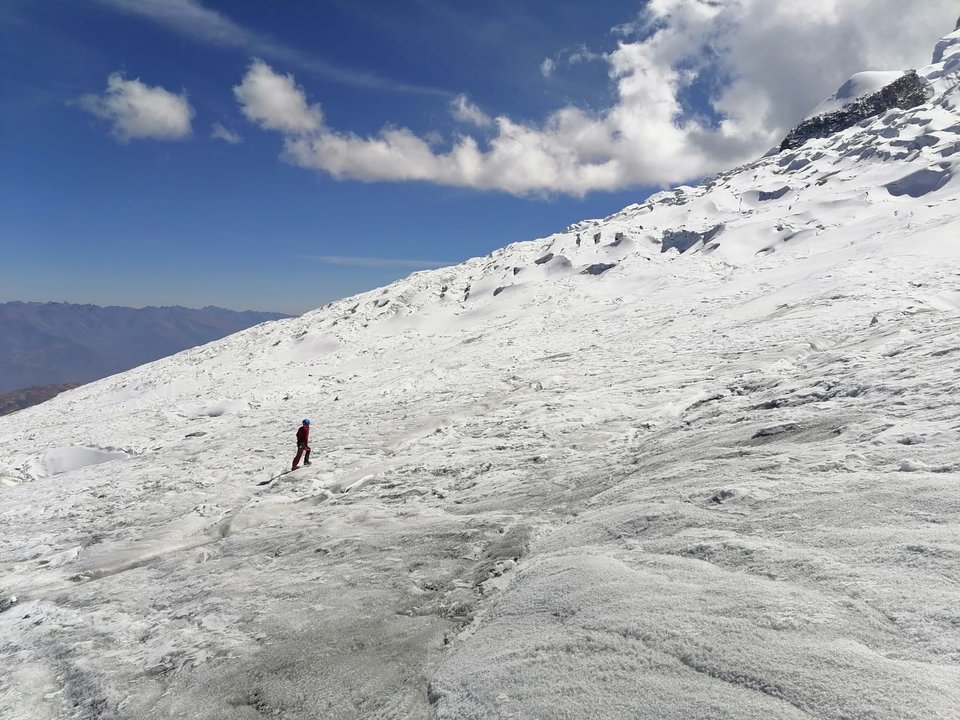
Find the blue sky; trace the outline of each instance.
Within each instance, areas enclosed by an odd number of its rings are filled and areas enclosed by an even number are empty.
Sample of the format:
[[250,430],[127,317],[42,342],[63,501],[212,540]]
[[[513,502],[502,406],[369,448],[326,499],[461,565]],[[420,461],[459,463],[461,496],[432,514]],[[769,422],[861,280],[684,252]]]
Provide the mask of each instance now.
[[661,187],[706,175],[760,154],[854,71],[907,67],[928,62],[934,40],[953,28],[953,0],[921,1],[909,32],[900,27],[900,4],[891,0],[813,0],[802,14],[758,0],[663,0],[593,3],[538,0],[253,2],[200,0],[6,0],[0,8],[0,299],[134,305],[175,304],[300,312],[437,264],[455,263],[515,241],[544,236],[580,219],[607,215]]

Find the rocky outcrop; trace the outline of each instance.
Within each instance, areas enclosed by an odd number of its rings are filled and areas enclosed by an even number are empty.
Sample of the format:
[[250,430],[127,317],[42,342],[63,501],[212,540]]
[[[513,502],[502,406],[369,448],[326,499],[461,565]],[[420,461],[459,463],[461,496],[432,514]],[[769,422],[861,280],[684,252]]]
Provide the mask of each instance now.
[[616,267],[617,263],[596,263],[590,265],[581,272],[582,275],[600,275],[609,270]]
[[780,146],[780,151],[798,148],[811,139],[827,137],[853,126],[869,118],[877,116],[891,109],[898,108],[904,110],[916,107],[928,101],[931,92],[929,86],[915,71],[911,70],[897,80],[877,92],[857,99],[838,111],[819,115],[804,121],[788,134]]
[[664,232],[661,244],[661,252],[666,252],[671,249],[677,249],[679,253],[683,253],[698,245],[705,245],[722,232],[726,228],[722,223],[711,228],[701,232],[686,230],[669,230]]

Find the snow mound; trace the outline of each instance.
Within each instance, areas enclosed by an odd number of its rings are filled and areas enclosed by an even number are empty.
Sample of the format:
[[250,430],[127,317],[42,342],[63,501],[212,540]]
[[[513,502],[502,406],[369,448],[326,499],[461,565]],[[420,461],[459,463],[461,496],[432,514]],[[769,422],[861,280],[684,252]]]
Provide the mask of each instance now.
[[899,180],[887,184],[886,188],[891,195],[897,197],[907,195],[913,198],[920,198],[930,193],[936,192],[945,186],[953,177],[953,165],[944,163],[934,168],[923,168]]
[[52,476],[74,471],[88,466],[100,464],[129,457],[125,452],[86,447],[60,447],[44,451],[40,458],[40,465],[45,476]]
[[225,399],[199,404],[189,404],[184,406],[183,412],[186,417],[193,418],[201,418],[205,417],[216,418],[226,415],[231,415],[236,413],[246,406],[246,402],[239,400],[234,400]]
[[[280,355],[285,359],[297,362],[306,362],[336,351],[342,346],[336,339],[326,335],[315,336],[308,333],[296,339],[288,347],[280,346]],[[384,307],[387,303],[381,300],[379,307]]]

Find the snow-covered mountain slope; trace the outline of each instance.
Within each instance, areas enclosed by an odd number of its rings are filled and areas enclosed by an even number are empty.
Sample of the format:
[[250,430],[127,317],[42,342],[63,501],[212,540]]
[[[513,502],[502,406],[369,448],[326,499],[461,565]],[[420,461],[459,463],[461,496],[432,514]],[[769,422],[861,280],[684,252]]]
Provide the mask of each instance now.
[[[932,101],[909,111],[892,111],[848,130],[534,242],[520,243],[452,268],[426,272],[297,318],[271,323],[76,390],[0,421],[0,718],[737,718],[960,718],[960,429],[956,401],[960,339],[960,32],[944,40],[935,64],[918,72],[931,84]],[[276,478],[293,457],[293,434],[302,416],[313,419],[314,465]]]

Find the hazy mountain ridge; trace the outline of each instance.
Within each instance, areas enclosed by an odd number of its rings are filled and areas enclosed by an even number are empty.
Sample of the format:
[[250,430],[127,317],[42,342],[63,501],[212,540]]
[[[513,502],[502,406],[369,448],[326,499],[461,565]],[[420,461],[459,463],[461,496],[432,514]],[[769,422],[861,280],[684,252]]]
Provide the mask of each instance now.
[[225,336],[265,321],[289,317],[279,313],[227,310],[210,306],[198,310],[178,306],[134,308],[112,306],[106,307],[63,303],[7,302],[0,305],[0,393],[41,385],[88,382]]
[[[0,644],[10,661],[0,688],[0,713],[20,718],[360,718],[676,720],[958,720],[960,704],[960,453],[955,361],[960,345],[960,32],[940,44],[937,64],[919,71],[935,94],[918,108],[892,110],[832,135],[537,240],[510,246],[458,266],[422,273],[293,319],[269,323],[71,392],[0,422]],[[313,418],[314,465],[287,476],[294,430],[302,417]]]
[[78,384],[63,384],[58,385],[34,386],[0,394],[0,416],[8,414],[44,402],[61,393],[78,387]]

